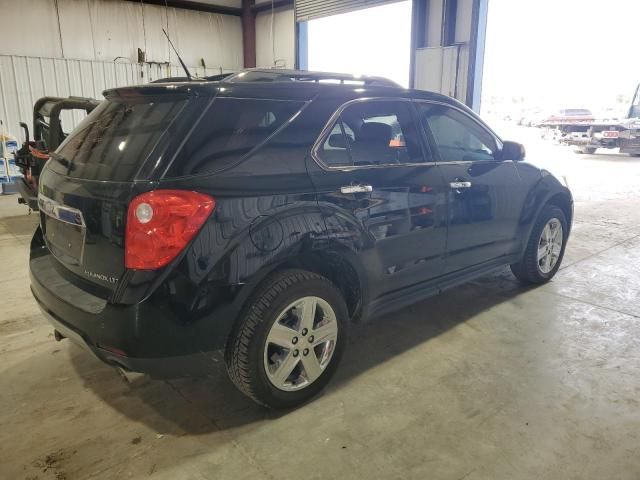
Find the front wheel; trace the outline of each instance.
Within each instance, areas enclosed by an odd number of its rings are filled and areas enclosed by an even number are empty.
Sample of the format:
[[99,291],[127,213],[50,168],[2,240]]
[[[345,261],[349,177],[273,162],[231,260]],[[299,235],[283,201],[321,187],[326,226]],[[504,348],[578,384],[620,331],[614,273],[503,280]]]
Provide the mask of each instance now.
[[259,404],[274,408],[287,408],[299,405],[318,393],[328,383],[338,364],[346,341],[348,321],[348,311],[340,291],[327,279],[317,274],[301,270],[286,270],[267,277],[249,303],[235,333],[228,346],[226,356],[228,373],[231,379],[240,390]]
[[520,262],[511,265],[512,272],[519,280],[525,283],[540,284],[548,282],[558,271],[564,255],[568,233],[568,227],[565,213],[559,208],[548,204],[541,212],[533,228],[524,254]]

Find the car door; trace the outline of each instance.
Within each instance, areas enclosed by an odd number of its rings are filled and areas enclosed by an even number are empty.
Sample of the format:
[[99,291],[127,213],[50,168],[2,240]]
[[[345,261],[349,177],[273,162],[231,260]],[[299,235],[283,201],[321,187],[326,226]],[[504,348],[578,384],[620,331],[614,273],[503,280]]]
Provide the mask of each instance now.
[[438,155],[438,163],[448,187],[448,232],[445,274],[488,262],[514,253],[518,247],[517,236],[517,227],[525,196],[520,177],[513,161],[500,159],[501,142],[491,131],[469,113],[460,108],[436,102],[418,102],[417,107],[423,128]]
[[[309,167],[309,172],[316,187],[320,207],[325,213],[325,223],[330,236],[339,241],[346,242],[357,238],[356,247],[370,281],[370,298],[433,278],[441,274],[444,267],[444,252],[446,237],[446,200],[443,178],[421,139],[412,104],[406,99],[365,99],[348,102],[337,111],[316,144]],[[364,242],[360,236],[365,231]]]

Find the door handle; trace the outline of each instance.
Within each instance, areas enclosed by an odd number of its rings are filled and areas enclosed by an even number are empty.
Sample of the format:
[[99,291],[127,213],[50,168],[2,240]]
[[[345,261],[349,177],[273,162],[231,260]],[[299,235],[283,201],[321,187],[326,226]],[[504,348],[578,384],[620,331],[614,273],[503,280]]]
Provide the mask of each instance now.
[[450,187],[457,190],[460,189],[471,188],[472,184],[470,181],[456,181],[450,183]]
[[361,184],[354,185],[350,185],[342,186],[340,189],[343,194],[363,193],[372,192],[373,188],[371,185]]

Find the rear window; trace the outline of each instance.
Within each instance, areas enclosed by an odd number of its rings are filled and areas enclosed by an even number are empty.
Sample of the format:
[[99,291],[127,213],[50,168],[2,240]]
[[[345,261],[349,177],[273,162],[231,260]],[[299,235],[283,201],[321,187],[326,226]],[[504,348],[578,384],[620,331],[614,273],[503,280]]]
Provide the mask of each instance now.
[[214,101],[190,134],[181,150],[167,172],[165,177],[175,177],[211,173],[232,165],[265,141],[297,113],[303,106],[303,102],[295,101],[225,98],[219,98]]
[[187,99],[167,95],[159,97],[142,96],[133,98],[106,100],[90,113],[67,138],[52,157],[51,168],[56,171],[72,177],[99,180],[128,181],[134,179],[139,169],[149,156],[168,127],[184,108]]

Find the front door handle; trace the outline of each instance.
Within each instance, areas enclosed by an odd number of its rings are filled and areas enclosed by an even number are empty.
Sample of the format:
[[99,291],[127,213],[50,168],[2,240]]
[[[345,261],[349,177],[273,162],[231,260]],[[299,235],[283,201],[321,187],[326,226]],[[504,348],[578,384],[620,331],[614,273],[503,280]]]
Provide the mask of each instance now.
[[372,192],[373,188],[371,185],[361,184],[354,185],[350,185],[342,186],[340,189],[343,194],[363,193]]
[[457,190],[460,189],[471,188],[472,184],[470,181],[456,181],[450,183],[450,187]]

